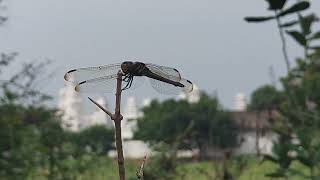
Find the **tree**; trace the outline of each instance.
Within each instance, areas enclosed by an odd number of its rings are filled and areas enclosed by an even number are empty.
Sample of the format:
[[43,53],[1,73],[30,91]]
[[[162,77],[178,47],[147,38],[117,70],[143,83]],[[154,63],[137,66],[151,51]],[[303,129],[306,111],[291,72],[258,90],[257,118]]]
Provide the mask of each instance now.
[[85,150],[84,146],[85,147],[92,148],[90,149],[98,155],[106,155],[109,150],[112,149],[112,145],[114,138],[114,134],[113,130],[101,125],[96,125],[83,130],[80,132],[75,134],[73,138],[74,143],[78,146],[78,153]]
[[203,93],[199,102],[194,104],[190,104],[184,100],[174,101],[176,100],[169,100],[162,102],[154,101],[147,107],[143,108],[143,117],[138,120],[138,129],[135,133],[135,138],[146,141],[152,144],[156,144],[162,142],[169,144],[173,144],[177,139],[187,128],[192,122],[194,124],[191,130],[181,141],[179,148],[181,149],[198,148],[200,151],[200,155],[202,158],[207,156],[207,152],[209,148],[215,146],[221,148],[227,148],[237,145],[236,136],[236,126],[227,112],[223,111],[215,97],[211,97]]
[[273,118],[272,113],[274,110],[278,110],[281,104],[284,100],[284,98],[283,93],[279,91],[273,86],[268,85],[264,85],[255,90],[251,95],[251,99],[248,110],[253,111],[257,112],[256,113],[257,119],[258,120],[256,124],[256,151],[258,156],[260,156],[260,149],[259,147],[261,134],[261,130],[259,121],[260,117],[260,113],[266,110],[268,114],[268,118],[269,122],[273,122]]
[[279,109],[280,106],[284,99],[282,92],[278,91],[274,86],[269,85],[265,85],[258,88],[251,94],[251,98],[250,103],[248,109],[252,111],[263,111],[265,110],[270,111]]
[[[295,68],[288,66],[288,74],[281,79],[284,88],[283,93],[286,98],[279,108],[280,116],[275,125],[274,129],[279,135],[279,139],[274,146],[274,154],[271,156],[265,156],[265,159],[274,162],[280,166],[275,172],[267,175],[273,177],[283,177],[288,178],[288,176],[293,174],[308,179],[318,179],[320,175],[315,169],[319,167],[320,159],[320,153],[319,129],[320,131],[319,100],[320,80],[319,61],[320,47],[314,45],[319,43],[320,35],[320,31],[314,32],[312,26],[318,21],[318,17],[314,14],[302,15],[301,11],[307,10],[310,6],[310,2],[304,1],[298,1],[290,7],[285,9],[286,0],[272,1],[274,0],[268,0],[269,6],[269,10],[275,11],[275,16],[263,17],[249,17],[245,19],[250,22],[261,22],[276,19],[283,46],[282,49],[287,66],[289,61],[287,53],[285,32],[299,45],[304,49],[304,57],[297,59]],[[310,169],[310,173],[306,174],[300,170],[291,168],[292,161],[298,161]],[[290,22],[282,23],[283,17],[289,15],[296,15],[296,19]],[[298,25],[300,29],[292,29]]]

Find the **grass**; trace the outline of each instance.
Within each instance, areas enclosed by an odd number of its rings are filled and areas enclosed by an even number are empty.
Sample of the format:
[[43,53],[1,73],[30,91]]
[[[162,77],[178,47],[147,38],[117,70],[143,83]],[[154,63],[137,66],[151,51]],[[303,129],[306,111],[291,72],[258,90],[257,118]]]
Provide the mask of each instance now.
[[[89,163],[84,165],[82,170],[78,170],[74,171],[70,168],[71,169],[66,169],[64,173],[69,174],[75,173],[72,179],[83,180],[105,180],[107,179],[114,180],[118,179],[118,168],[116,160],[105,157],[102,157],[95,159]],[[172,179],[177,180],[207,180],[212,179],[223,172],[222,163],[223,162],[206,161],[202,162],[187,162],[181,163],[177,168],[175,177]],[[273,172],[277,167],[274,163],[268,162],[260,163],[260,161],[253,157],[249,157],[245,159],[247,160],[248,164],[241,173],[239,170],[239,164],[236,164],[234,160],[227,162],[228,172],[229,170],[235,179],[244,180],[272,180],[272,178],[266,177],[265,174]],[[137,179],[136,172],[140,165],[141,160],[126,160],[126,179],[129,180]],[[26,179],[43,180],[47,179],[43,172],[45,170],[37,169]],[[293,169],[301,170],[305,175],[309,175],[308,169],[299,163],[296,162],[291,165],[292,170]],[[290,176],[289,179],[296,180],[300,180],[305,178],[297,176]],[[146,166],[148,166],[148,162],[147,160]]]

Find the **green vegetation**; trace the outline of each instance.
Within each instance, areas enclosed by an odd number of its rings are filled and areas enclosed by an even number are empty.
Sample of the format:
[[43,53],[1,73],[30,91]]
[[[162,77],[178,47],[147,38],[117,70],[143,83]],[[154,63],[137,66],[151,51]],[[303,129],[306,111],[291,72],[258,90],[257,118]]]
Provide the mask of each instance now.
[[[194,180],[192,179],[202,180],[215,179],[216,176],[219,176],[220,170],[222,169],[221,164],[218,160],[217,162],[208,161],[194,163],[190,162],[179,163],[176,174],[172,176],[172,180]],[[117,164],[115,160],[104,157],[101,157],[94,160],[95,163],[91,164],[82,171],[77,173],[74,179],[90,180],[91,179],[97,180],[114,179],[118,178],[117,168]],[[242,180],[270,180],[271,178],[263,176],[266,173],[270,173],[275,170],[277,166],[270,162],[266,162],[260,165],[260,161],[253,157],[246,157],[249,163],[245,171],[240,174],[237,179]],[[126,165],[126,170],[127,176],[129,180],[137,179],[136,176],[137,164],[139,164],[139,161],[127,160]],[[46,179],[45,173],[47,172],[40,169],[33,169],[26,179],[31,180],[39,180]],[[306,167],[301,164],[295,162],[291,165],[293,169],[298,169],[308,175],[309,173]],[[235,175],[239,174],[237,167],[231,167],[231,173]],[[293,175],[288,178],[290,179],[297,180],[301,180],[305,178],[303,178],[296,175]],[[74,161],[74,164],[78,163],[82,163],[89,160]],[[234,164],[231,159],[229,163]]]
[[135,138],[143,140],[152,144],[162,142],[170,144],[176,142],[176,137],[183,133],[188,126],[192,125],[192,127],[186,136],[180,140],[184,142],[178,147],[182,149],[199,148],[201,152],[205,153],[206,148],[210,145],[214,145],[223,148],[233,147],[237,145],[236,138],[236,127],[230,116],[227,112],[223,111],[218,102],[217,98],[209,96],[203,93],[198,103],[189,103],[184,100],[177,101],[173,100],[168,100],[163,102],[153,101],[150,106],[144,108],[143,111],[144,116],[138,120],[138,129],[135,134]]
[[[318,102],[320,102],[319,94],[320,86],[319,59],[320,47],[315,45],[319,43],[320,35],[320,31],[314,31],[313,26],[318,20],[315,14],[304,15],[300,12],[309,9],[310,3],[306,1],[298,1],[286,9],[285,5],[288,1],[284,0],[275,1],[268,0],[269,6],[269,10],[275,12],[275,16],[269,17],[248,17],[245,19],[249,22],[259,23],[275,19],[277,23],[280,36],[282,41],[284,58],[288,69],[288,75],[282,79],[283,90],[278,91],[274,87],[266,86],[259,89],[253,93],[252,106],[257,109],[263,108],[276,110],[280,115],[274,127],[274,131],[278,133],[279,137],[278,141],[274,146],[274,154],[271,156],[265,156],[266,160],[273,162],[279,165],[278,169],[266,175],[274,178],[281,177],[288,179],[293,174],[301,177],[305,179],[319,179],[320,148],[319,133],[320,128],[319,124],[320,120]],[[288,57],[286,46],[286,39],[284,32],[303,48],[304,52],[304,56],[296,60],[296,66],[291,68]],[[308,167],[310,174],[306,175],[301,169],[292,169],[291,164],[296,161]],[[288,22],[282,22],[284,16],[296,16],[295,20]]]
[[[0,111],[0,179],[35,179],[38,177],[49,179],[75,179],[78,175],[95,166],[95,162],[106,155],[112,146],[113,138],[113,130],[98,126],[87,129],[78,133],[68,132],[61,128],[60,123],[60,119],[55,109],[47,107],[43,104],[51,98],[34,89],[34,85],[38,80],[36,75],[42,70],[44,71],[46,63],[32,64],[25,64],[19,72],[11,77],[10,80],[1,84]],[[0,68],[8,67],[14,59],[17,53],[3,54],[0,63]]]
[[[138,119],[138,130],[135,134],[135,138],[148,142],[156,153],[148,159],[144,170],[145,180],[154,179],[229,179],[262,179],[319,179],[320,173],[320,49],[319,45],[320,31],[314,30],[314,25],[319,20],[315,14],[307,14],[311,4],[307,1],[298,1],[288,4],[287,0],[266,0],[269,6],[268,10],[271,14],[266,16],[248,17],[244,20],[253,23],[260,23],[275,20],[281,40],[283,53],[288,73],[285,77],[281,78],[282,88],[278,89],[270,84],[259,87],[252,93],[249,110],[257,112],[268,111],[269,119],[274,118],[273,112],[277,113],[276,119],[272,119],[271,128],[279,137],[274,146],[272,155],[263,155],[259,153],[251,157],[245,156],[233,156],[231,149],[239,145],[237,137],[239,131],[230,114],[221,107],[217,98],[203,93],[199,102],[193,104],[183,100],[168,100],[161,102],[155,100],[148,106],[143,109],[144,116]],[[107,157],[107,153],[112,147],[114,136],[113,130],[98,126],[89,128],[77,133],[67,131],[60,127],[60,118],[57,114],[57,110],[46,105],[51,98],[39,91],[36,85],[41,80],[36,74],[43,74],[48,62],[38,63],[33,62],[23,64],[22,68],[7,81],[0,83],[0,179],[50,179],[54,180],[65,179],[118,179],[117,161]],[[297,58],[296,63],[292,65],[288,55],[287,46],[287,36],[293,39],[304,51],[303,57]],[[141,160],[126,160],[126,171],[128,179],[137,179],[136,172]],[[17,53],[1,54],[0,65],[0,75],[15,59]],[[198,149],[200,153],[189,159],[177,158],[178,150]],[[222,155],[218,158],[209,155],[212,148],[221,149]],[[7,17],[0,17],[0,24],[5,21]],[[257,127],[257,138],[261,133]]]

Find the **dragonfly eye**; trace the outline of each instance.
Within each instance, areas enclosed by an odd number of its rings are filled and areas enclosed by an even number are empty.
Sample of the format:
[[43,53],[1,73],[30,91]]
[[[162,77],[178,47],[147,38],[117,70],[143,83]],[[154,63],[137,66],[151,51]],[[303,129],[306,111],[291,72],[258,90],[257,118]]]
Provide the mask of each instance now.
[[129,61],[126,61],[121,64],[121,69],[124,74],[127,74],[129,70],[130,65],[134,64],[133,63]]

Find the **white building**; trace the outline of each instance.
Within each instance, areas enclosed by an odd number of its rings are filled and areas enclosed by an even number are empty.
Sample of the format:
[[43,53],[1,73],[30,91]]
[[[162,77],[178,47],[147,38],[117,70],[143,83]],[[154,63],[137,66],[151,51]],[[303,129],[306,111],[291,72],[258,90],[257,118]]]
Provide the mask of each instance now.
[[133,138],[133,134],[136,129],[136,121],[138,117],[139,119],[139,110],[134,97],[128,97],[126,101],[123,113],[122,112],[123,118],[123,119],[121,123],[122,127],[122,137],[125,141],[127,139],[129,140]]
[[[90,113],[90,114],[85,112],[84,106],[83,97],[78,94],[74,89],[74,86],[68,85],[64,86],[59,92],[59,96],[58,107],[60,111],[59,113],[62,117],[61,116],[62,121],[61,124],[63,128],[73,131],[78,131],[85,128],[95,125],[106,125],[110,124],[110,120],[109,118],[104,112],[97,108],[94,112]],[[107,107],[107,103],[102,99],[104,98],[99,98],[98,97],[97,102],[105,107]]]
[[[270,118],[268,112],[264,111],[260,112],[248,112],[242,111],[244,112],[233,112],[232,115],[234,120],[237,125],[238,129],[238,133],[239,147],[233,150],[235,154],[256,154],[258,150],[262,154],[271,154],[272,152],[273,143],[277,140],[277,134],[272,131],[271,126]],[[274,111],[272,114],[273,118],[276,118],[277,115]]]
[[[137,128],[137,119],[142,115],[141,113],[134,97],[129,97],[126,102],[125,105],[123,116],[124,118],[122,122],[122,126],[123,138],[124,156],[130,158],[141,158],[145,156],[146,155],[150,155],[150,149],[147,144],[142,141],[133,139],[133,135]],[[148,105],[150,104],[150,100],[146,98],[143,103],[144,105]]]
[[261,154],[271,154],[272,152],[273,143],[277,138],[276,134],[271,131],[271,125],[268,118],[268,114],[265,112],[247,112],[247,105],[246,96],[242,93],[237,93],[234,100],[234,107],[233,118],[237,124],[238,128],[240,128],[240,132],[238,134],[239,143],[240,143],[239,147],[234,150],[234,154],[256,154],[258,149]]
[[82,114],[83,110],[83,102],[81,97],[74,91],[74,87],[72,86],[65,86],[64,88],[60,89],[59,94],[59,96],[58,107],[62,116],[62,120],[61,124],[63,128],[68,129],[72,131],[79,131],[80,127],[80,125],[79,125],[83,118]]
[[242,93],[237,93],[234,100],[234,110],[238,112],[240,112],[245,111],[247,107],[246,98],[244,94]]
[[[91,126],[98,125],[105,125],[111,128],[113,124],[113,123],[110,117],[107,115],[101,110],[98,107],[94,106],[95,110],[95,111],[91,112],[93,113],[86,114],[83,120],[84,121],[80,123],[80,128],[83,129]],[[97,104],[98,103],[107,109],[108,109],[108,105],[104,98],[101,97],[96,100]]]

